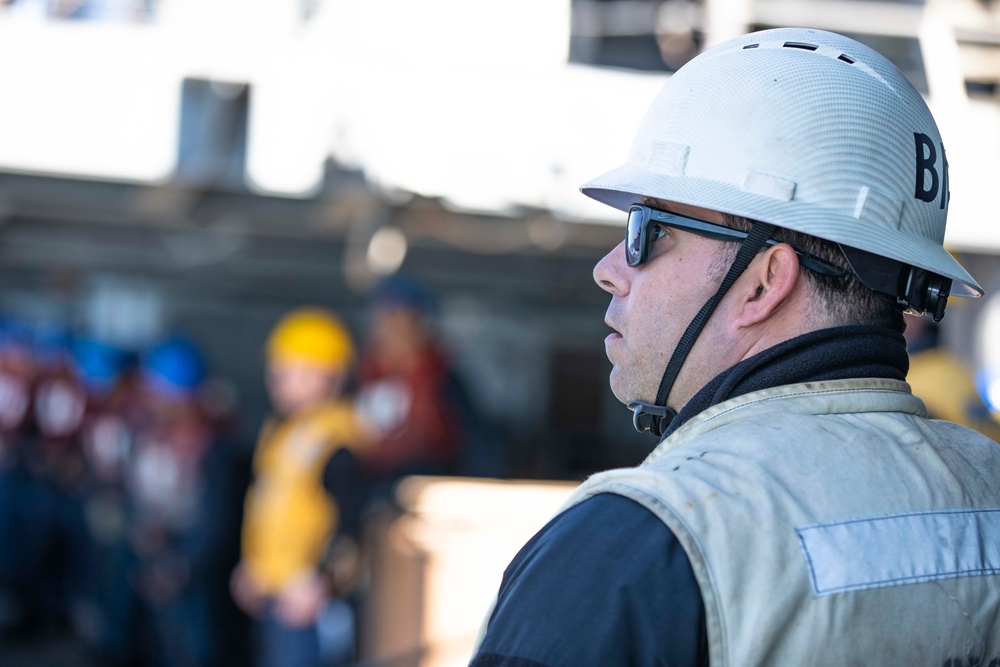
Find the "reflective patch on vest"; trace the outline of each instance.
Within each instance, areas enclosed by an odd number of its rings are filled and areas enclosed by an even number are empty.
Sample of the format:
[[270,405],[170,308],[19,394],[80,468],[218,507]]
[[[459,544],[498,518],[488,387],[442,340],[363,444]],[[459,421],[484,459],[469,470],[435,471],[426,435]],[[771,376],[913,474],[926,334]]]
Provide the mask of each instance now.
[[796,529],[805,554],[814,594],[818,596],[849,591],[900,585],[967,576],[1000,574],[1000,517],[1000,508],[984,510],[955,510],[897,515],[810,526]]

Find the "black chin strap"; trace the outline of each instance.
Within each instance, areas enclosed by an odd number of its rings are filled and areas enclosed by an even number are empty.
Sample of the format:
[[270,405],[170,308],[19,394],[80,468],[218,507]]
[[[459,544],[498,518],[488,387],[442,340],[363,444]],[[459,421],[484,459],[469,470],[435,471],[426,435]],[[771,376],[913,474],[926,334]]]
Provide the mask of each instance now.
[[666,406],[667,399],[674,383],[690,351],[705,325],[723,297],[733,284],[745,270],[773,233],[775,226],[766,223],[754,222],[747,238],[743,240],[738,254],[715,294],[706,302],[688,326],[678,343],[669,361],[660,383],[654,404],[638,401],[630,401],[627,406],[633,413],[633,424],[639,432],[650,431],[657,437],[661,436],[677,414],[676,410]]

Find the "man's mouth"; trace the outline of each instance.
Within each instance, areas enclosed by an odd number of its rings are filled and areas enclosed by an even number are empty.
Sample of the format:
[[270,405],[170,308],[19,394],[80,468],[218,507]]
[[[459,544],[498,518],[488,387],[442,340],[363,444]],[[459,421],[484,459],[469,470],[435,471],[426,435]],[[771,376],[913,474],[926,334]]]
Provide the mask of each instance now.
[[611,321],[605,320],[605,324],[612,329],[612,333],[605,338],[606,342],[613,340],[622,338],[622,335]]

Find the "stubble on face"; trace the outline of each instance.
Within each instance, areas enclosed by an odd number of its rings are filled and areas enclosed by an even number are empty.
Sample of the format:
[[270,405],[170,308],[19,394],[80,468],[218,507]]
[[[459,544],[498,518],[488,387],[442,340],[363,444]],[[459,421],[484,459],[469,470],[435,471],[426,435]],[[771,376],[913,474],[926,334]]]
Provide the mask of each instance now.
[[[654,402],[663,373],[681,337],[693,318],[717,289],[732,260],[732,246],[676,230],[670,244],[652,253],[649,261],[636,269],[625,265],[621,245],[604,258],[595,270],[595,277],[600,285],[613,295],[605,319],[621,336],[611,335],[606,341],[606,352],[613,365],[610,378],[612,392],[623,404],[635,400]],[[686,361],[668,403],[677,410],[709,379],[693,357],[690,364]],[[672,205],[671,210],[714,222],[719,213]]]
[[689,235],[677,247],[662,257],[657,257],[632,275],[628,294],[621,296],[613,295],[606,319],[621,334],[620,338],[608,340],[607,353],[613,365],[610,381],[613,393],[623,404],[635,400],[654,402],[664,370],[674,350],[691,321],[717,288],[719,281],[714,279],[712,267],[718,244],[702,238]]

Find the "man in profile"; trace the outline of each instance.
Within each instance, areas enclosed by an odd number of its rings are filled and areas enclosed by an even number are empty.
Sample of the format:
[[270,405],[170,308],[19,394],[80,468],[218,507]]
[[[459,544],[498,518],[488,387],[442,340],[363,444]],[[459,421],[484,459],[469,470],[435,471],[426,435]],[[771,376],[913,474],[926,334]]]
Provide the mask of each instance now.
[[777,29],[746,35],[704,52],[674,74],[648,110],[625,164],[583,186],[583,193],[624,212],[626,239],[595,266],[594,280],[612,296],[606,315],[612,391],[633,411],[635,426],[662,439],[640,467],[597,474],[583,485],[507,567],[495,604],[484,622],[471,665],[521,667],[588,665],[1000,665],[1000,446],[980,434],[948,422],[933,421],[908,386],[903,311],[941,320],[949,295],[980,296],[981,287],[942,247],[949,194],[944,146],[933,118],[919,94],[891,62],[854,40],[819,30]]

